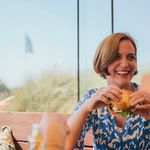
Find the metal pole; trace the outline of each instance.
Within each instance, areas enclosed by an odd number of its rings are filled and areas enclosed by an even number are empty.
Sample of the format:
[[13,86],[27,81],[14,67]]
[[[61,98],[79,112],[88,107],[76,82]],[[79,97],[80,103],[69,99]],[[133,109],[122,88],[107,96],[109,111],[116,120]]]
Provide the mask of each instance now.
[[80,44],[79,41],[80,43],[79,35],[79,31],[80,33],[79,28],[79,0],[77,0],[77,90],[78,102],[80,99],[80,50],[79,52],[80,46],[79,48]]
[[114,32],[114,0],[111,0],[111,31],[113,35]]

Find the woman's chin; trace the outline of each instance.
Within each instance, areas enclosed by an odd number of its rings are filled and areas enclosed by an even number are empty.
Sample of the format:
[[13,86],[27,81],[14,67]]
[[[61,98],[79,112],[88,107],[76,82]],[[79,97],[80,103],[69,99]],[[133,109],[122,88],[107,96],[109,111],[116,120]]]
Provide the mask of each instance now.
[[129,80],[121,80],[117,82],[116,81],[116,85],[122,89],[128,89],[130,82]]
[[115,85],[122,89],[128,89],[130,85],[131,79],[131,77],[129,76],[123,77],[119,75],[115,76],[116,77],[112,76],[114,77],[111,76],[107,76],[108,85],[109,84]]

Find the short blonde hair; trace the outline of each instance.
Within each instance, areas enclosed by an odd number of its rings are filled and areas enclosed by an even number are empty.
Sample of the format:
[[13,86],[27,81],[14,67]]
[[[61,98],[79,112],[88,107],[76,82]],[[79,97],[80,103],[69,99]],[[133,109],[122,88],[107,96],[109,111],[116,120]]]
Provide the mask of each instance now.
[[[112,34],[105,38],[98,46],[94,57],[93,64],[94,69],[96,73],[97,73],[102,77],[105,79],[106,79],[107,74],[108,76],[107,66],[113,62],[115,58],[115,57],[118,52],[120,41],[125,40],[130,40],[133,45],[135,49],[135,54],[137,53],[137,49],[136,44],[134,40],[129,34],[125,33],[115,33],[113,34]],[[137,73],[136,71],[135,74]]]

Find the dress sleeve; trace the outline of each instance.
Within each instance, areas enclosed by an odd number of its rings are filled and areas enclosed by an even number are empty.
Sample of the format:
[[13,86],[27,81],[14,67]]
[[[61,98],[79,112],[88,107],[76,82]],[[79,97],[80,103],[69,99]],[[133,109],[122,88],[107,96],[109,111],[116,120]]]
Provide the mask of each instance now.
[[[80,133],[80,135],[77,142],[75,147],[74,150],[80,149],[80,150],[84,148],[84,139],[87,132],[92,126],[94,121],[93,119],[94,119],[93,115],[94,115],[93,113],[89,113],[84,124],[83,123],[83,127]],[[92,89],[92,90],[87,91],[81,98],[80,100],[77,104],[74,110],[74,113],[78,111],[85,102],[89,100],[93,93],[94,94],[96,91],[96,89]]]

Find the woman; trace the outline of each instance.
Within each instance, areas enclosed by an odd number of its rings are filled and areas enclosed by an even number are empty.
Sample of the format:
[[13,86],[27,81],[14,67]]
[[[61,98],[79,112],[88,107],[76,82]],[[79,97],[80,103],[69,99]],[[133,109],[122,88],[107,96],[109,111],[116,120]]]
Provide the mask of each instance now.
[[[70,133],[67,139],[67,150],[70,150],[74,148],[80,149],[84,149],[84,138],[87,131],[92,127],[93,133],[93,139],[94,149],[150,149],[150,139],[149,141],[150,134],[149,132],[150,128],[150,97],[146,97],[144,93],[137,90],[138,87],[137,84],[131,82],[132,77],[137,73],[137,48],[133,38],[129,35],[124,33],[116,33],[107,37],[102,41],[98,47],[95,55],[93,64],[95,72],[99,74],[103,78],[107,80],[107,85],[99,89],[92,89],[86,92],[76,106],[74,114],[69,118],[68,123],[70,129]],[[112,100],[118,101],[121,97],[121,89],[129,90],[133,92],[130,97],[130,105],[135,114],[136,115],[129,116],[125,118],[119,115],[113,115],[109,112],[107,108]]]

